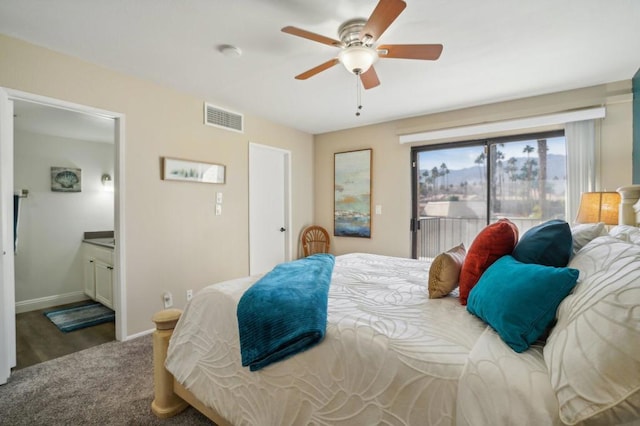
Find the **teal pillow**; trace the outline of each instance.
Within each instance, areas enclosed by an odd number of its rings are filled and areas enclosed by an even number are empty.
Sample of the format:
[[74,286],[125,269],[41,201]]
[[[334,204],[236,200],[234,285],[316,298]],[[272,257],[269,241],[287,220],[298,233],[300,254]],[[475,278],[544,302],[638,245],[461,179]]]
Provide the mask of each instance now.
[[512,252],[512,256],[517,260],[524,263],[533,263],[547,266],[562,267],[567,265],[573,252],[573,242],[571,230],[569,225],[566,221],[556,219],[545,222],[530,229],[524,233]]
[[508,254],[500,258],[486,270],[471,291],[467,303],[468,311],[486,321],[515,352],[523,352],[545,332],[547,328],[555,318],[557,309],[562,300],[571,292],[576,283],[579,273],[578,269],[550,267],[542,265],[521,263]]

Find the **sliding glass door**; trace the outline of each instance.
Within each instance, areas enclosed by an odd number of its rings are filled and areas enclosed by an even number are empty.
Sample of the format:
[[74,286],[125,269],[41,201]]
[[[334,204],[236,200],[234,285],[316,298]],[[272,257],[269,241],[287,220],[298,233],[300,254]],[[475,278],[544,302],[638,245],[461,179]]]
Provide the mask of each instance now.
[[462,242],[468,248],[479,231],[488,224],[502,218],[507,218],[517,224],[521,234],[537,224],[553,218],[564,219],[566,187],[566,151],[563,131],[559,131],[487,140],[417,147],[412,148],[412,195],[413,216],[411,220],[412,242],[412,254],[414,258],[428,259]]

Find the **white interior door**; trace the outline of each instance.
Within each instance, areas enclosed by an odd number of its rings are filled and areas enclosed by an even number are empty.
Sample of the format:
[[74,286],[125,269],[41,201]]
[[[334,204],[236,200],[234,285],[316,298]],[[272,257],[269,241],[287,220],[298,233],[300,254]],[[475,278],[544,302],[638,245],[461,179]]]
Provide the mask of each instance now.
[[16,364],[15,311],[13,228],[13,101],[10,100],[6,91],[0,88],[0,182],[1,212],[0,239],[1,243],[0,274],[0,384],[6,383],[10,375],[11,370]]
[[291,247],[289,183],[290,179],[290,152],[279,149],[252,143],[249,147],[249,224],[250,275],[268,272],[276,265],[290,259]]

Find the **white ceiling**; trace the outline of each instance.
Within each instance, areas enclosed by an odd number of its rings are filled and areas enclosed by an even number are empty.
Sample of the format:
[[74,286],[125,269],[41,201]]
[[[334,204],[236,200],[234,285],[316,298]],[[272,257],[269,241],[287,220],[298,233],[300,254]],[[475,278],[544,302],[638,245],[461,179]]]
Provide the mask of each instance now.
[[[362,93],[363,115],[356,117],[356,80],[340,64],[303,82],[293,77],[336,56],[339,49],[283,33],[279,29],[291,25],[336,39],[338,26],[347,19],[369,16],[377,4],[377,0],[346,0],[324,1],[296,0],[55,0],[1,0],[0,5],[0,32],[192,94],[198,98],[240,113],[257,115],[314,134],[400,118],[623,80],[631,79],[640,66],[640,0],[408,0],[406,9],[378,41],[387,44],[441,43],[445,46],[439,61],[381,59],[375,66],[382,85]],[[240,47],[243,56],[234,59],[221,54],[217,47],[228,44]]]
[[19,131],[23,131],[91,142],[114,143],[115,139],[115,124],[113,119],[90,114],[86,114],[24,101],[14,101],[14,128]]

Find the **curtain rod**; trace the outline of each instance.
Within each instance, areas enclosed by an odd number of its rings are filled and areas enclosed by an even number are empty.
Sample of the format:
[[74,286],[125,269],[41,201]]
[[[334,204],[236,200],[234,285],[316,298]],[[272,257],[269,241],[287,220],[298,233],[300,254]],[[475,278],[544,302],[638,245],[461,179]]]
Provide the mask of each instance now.
[[575,122],[606,117],[606,112],[605,107],[591,108],[523,118],[501,121],[492,122],[434,130],[417,133],[401,135],[399,137],[400,144],[430,141],[440,139],[456,137],[467,137],[496,132],[500,132],[512,130],[516,130]]

